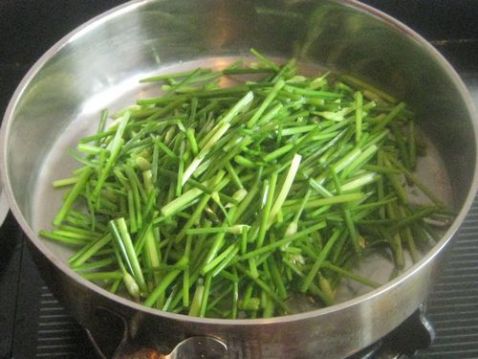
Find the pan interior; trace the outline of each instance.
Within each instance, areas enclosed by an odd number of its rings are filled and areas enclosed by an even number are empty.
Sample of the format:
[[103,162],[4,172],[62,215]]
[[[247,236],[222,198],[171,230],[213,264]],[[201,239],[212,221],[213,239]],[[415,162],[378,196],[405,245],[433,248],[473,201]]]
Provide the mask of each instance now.
[[[112,113],[134,103],[137,99],[161,95],[160,86],[142,84],[138,81],[153,74],[149,73],[138,73],[122,82],[95,95],[84,102],[78,115],[73,118],[63,132],[52,143],[33,185],[33,196],[30,216],[33,230],[36,234],[41,229],[50,229],[53,218],[60,207],[66,191],[54,189],[52,185],[53,180],[69,177],[78,164],[72,157],[68,155],[68,150],[74,148],[81,137],[95,132],[101,110],[107,108]],[[443,202],[451,206],[453,205],[452,188],[445,164],[437,149],[425,135],[427,146],[427,156],[419,158],[417,166],[417,175]],[[365,257],[356,271],[364,276],[379,283],[384,283],[388,281],[394,272],[394,266],[390,259],[378,253]],[[221,69],[236,61],[239,57],[209,57],[197,60],[173,64],[161,67],[154,74],[190,70],[199,67],[206,67],[216,69]],[[342,302],[367,292],[370,288],[345,279],[337,294],[337,301]],[[68,248],[53,242],[44,240],[46,244],[59,260],[66,262],[73,252]],[[302,65],[301,72],[305,74],[316,75],[323,69],[316,65]],[[307,302],[299,298],[295,304],[299,311],[304,311],[309,309]],[[412,201],[419,203],[426,200],[417,193],[411,192],[410,196]],[[406,266],[408,267],[413,263],[406,253]],[[221,85],[227,86],[230,84],[226,78]]]

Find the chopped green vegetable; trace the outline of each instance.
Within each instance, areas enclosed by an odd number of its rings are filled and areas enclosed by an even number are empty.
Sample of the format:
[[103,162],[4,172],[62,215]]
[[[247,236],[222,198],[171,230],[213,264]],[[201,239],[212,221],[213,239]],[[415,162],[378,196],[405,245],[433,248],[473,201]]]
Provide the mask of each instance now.
[[[277,316],[294,312],[287,299],[304,295],[318,307],[333,304],[336,290],[344,278],[372,288],[381,285],[354,272],[354,266],[369,251],[385,251],[400,271],[404,266],[405,250],[415,262],[434,232],[430,223],[434,215],[446,216],[442,201],[413,174],[417,163],[417,129],[411,110],[388,94],[350,77],[335,80],[336,75],[328,73],[311,78],[298,74],[295,59],[281,66],[253,49],[257,63],[238,62],[222,70],[200,69],[151,77],[142,81],[161,87],[166,92],[163,96],[138,100],[136,104],[109,118],[107,110],[102,112],[96,134],[82,139],[72,154],[83,166],[67,178],[54,181],[54,187],[70,187],[53,222],[53,229],[40,231],[41,237],[73,247],[76,251],[69,261],[70,266],[84,277],[150,307],[201,317],[248,318]],[[421,192],[431,203],[411,204],[408,195],[411,189]],[[233,76],[237,84],[226,89],[219,86],[222,76]]]

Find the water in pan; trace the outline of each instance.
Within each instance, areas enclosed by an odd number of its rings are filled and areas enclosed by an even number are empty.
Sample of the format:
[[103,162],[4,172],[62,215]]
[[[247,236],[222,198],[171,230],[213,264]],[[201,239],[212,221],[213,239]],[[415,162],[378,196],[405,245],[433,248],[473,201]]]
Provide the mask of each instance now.
[[[51,222],[59,207],[65,192],[53,189],[51,184],[54,180],[71,176],[71,171],[78,165],[67,153],[68,149],[74,148],[80,139],[84,136],[95,132],[101,110],[107,107],[111,113],[133,104],[138,99],[161,95],[157,86],[138,83],[140,79],[153,75],[149,73],[140,73],[96,95],[83,104],[80,115],[72,119],[71,123],[64,132],[51,147],[35,183],[33,203],[31,216],[33,229],[36,233],[41,229],[51,228]],[[453,203],[452,192],[447,172],[437,150],[430,141],[427,141],[427,156],[418,159],[417,174],[422,181],[427,184],[442,201],[449,204]],[[391,276],[394,270],[394,266],[388,258],[377,253],[363,259],[356,271],[363,276],[379,283],[385,283]],[[162,67],[153,74],[183,71],[201,67],[221,69],[236,61],[238,57],[214,57],[170,65]],[[337,301],[344,301],[356,296],[368,292],[369,288],[351,281],[344,280],[337,293]],[[66,247],[50,241],[46,241],[47,246],[57,256],[66,262],[72,251]],[[317,66],[301,66],[301,72],[308,75],[318,74],[321,68]],[[417,203],[423,202],[424,198],[416,193],[411,193],[411,200]],[[302,310],[310,309],[306,301],[300,300],[295,304]],[[223,78],[221,85],[226,86],[230,85],[230,80]],[[410,266],[412,262],[405,254],[406,266]]]

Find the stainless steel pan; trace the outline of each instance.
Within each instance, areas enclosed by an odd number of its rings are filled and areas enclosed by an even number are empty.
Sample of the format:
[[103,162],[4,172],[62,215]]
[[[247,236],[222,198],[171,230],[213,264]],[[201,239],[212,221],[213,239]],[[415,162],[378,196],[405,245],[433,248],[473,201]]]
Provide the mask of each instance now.
[[[7,109],[1,129],[1,163],[2,181],[13,213],[30,240],[32,252],[50,286],[64,301],[78,320],[93,333],[102,330],[105,320],[112,330],[115,323],[126,328],[121,345],[116,350],[119,355],[143,346],[150,346],[166,353],[187,337],[206,336],[218,344],[216,354],[227,348],[225,355],[231,358],[342,358],[367,346],[390,331],[411,314],[426,298],[439,256],[460,225],[470,206],[477,188],[477,121],[470,97],[455,71],[430,45],[410,29],[380,12],[354,1],[324,0],[236,1],[228,0],[145,0],[131,2],[103,14],[69,34],[48,51],[33,67],[21,82]],[[223,66],[237,56],[246,56],[252,46],[272,56],[287,58],[297,54],[306,66],[317,65],[358,76],[404,99],[416,110],[421,128],[433,145],[433,154],[425,167],[432,184],[458,213],[456,218],[439,243],[418,263],[392,281],[373,291],[328,308],[271,319],[241,320],[200,319],[146,308],[110,293],[83,279],[67,267],[65,250],[39,239],[36,231],[49,223],[61,197],[47,185],[52,178],[64,176],[72,165],[66,158],[65,151],[81,135],[87,132],[103,107],[115,109],[151,93],[150,88],[140,86],[136,80],[152,73],[202,64],[214,67]],[[191,348],[198,349],[201,338],[196,338]]]

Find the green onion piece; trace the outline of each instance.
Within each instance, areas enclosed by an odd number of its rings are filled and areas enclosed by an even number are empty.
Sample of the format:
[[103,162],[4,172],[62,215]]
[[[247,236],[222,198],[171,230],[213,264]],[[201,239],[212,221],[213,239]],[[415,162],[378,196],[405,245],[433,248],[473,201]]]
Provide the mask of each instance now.
[[136,252],[135,251],[132,241],[127,228],[126,222],[124,218],[118,218],[118,219],[110,221],[110,226],[113,236],[124,259],[128,265],[131,274],[137,283],[142,292],[146,290],[146,285]]
[[[162,278],[161,282],[151,293],[144,302],[144,305],[148,307],[152,307],[157,301],[161,295],[163,295],[166,290],[174,281],[179,275],[180,275],[181,271],[177,269],[171,271]],[[179,266],[183,265],[187,261],[183,256],[178,263]]]
[[302,157],[296,153],[293,158],[287,174],[280,190],[271,209],[268,224],[268,228],[272,225],[284,202],[289,192],[299,168]]

